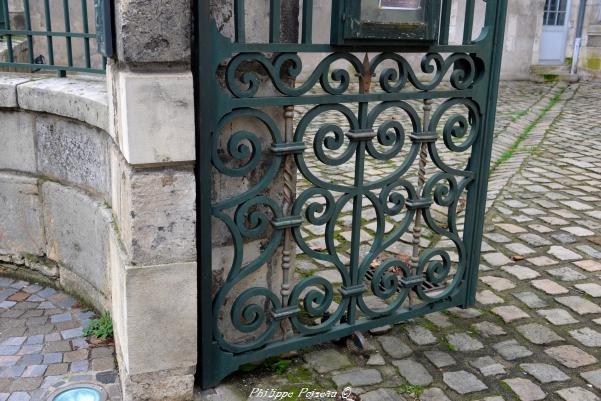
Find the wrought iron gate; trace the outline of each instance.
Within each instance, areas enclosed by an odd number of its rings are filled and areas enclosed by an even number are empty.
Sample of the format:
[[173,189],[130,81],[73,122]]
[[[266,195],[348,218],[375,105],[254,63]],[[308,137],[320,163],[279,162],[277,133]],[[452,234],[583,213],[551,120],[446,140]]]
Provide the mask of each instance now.
[[[199,377],[203,387],[213,386],[242,364],[454,306],[466,307],[474,304],[502,48],[506,0],[466,0],[463,37],[457,45],[449,42],[452,0],[425,0],[438,5],[436,41],[424,46],[402,42],[366,42],[343,46],[314,43],[314,0],[302,1],[299,39],[294,35],[295,18],[283,18],[296,1],[270,0],[265,41],[255,37],[261,25],[246,26],[260,1],[233,0],[220,2],[198,1],[197,29],[198,177],[199,299]],[[485,7],[483,30],[474,40],[474,10]]]

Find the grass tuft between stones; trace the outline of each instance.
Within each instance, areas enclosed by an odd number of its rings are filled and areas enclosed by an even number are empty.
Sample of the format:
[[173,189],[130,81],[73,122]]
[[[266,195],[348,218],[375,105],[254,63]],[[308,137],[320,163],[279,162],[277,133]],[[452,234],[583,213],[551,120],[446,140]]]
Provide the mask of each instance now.
[[103,341],[108,340],[113,338],[113,325],[111,317],[109,312],[104,312],[98,317],[100,318],[90,320],[89,324],[83,331],[83,335],[87,337],[94,337]]
[[424,391],[424,387],[423,387],[419,385],[408,384],[404,384],[398,387],[398,389],[399,393],[404,394],[409,394],[418,397],[422,395]]

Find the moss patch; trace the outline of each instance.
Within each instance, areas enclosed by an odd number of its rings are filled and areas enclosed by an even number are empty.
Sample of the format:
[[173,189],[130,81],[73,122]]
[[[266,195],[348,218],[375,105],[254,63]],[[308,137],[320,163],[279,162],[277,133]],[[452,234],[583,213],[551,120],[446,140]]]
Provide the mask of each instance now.
[[601,57],[598,57],[592,56],[587,58],[585,61],[585,65],[587,69],[592,70],[601,70]]

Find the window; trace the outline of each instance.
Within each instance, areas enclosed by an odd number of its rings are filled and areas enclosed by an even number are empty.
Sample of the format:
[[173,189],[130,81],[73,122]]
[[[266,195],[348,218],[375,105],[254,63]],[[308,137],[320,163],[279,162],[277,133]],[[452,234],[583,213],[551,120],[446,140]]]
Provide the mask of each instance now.
[[553,26],[561,26],[565,25],[566,21],[567,9],[567,4],[568,0],[546,0],[543,21],[544,25]]

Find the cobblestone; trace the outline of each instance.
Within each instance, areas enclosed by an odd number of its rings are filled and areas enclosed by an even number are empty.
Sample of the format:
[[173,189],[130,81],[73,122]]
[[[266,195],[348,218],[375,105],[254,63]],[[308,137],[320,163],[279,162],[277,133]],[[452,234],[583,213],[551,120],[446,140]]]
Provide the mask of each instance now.
[[545,352],[550,356],[555,359],[563,365],[569,368],[577,368],[593,364],[597,362],[597,358],[574,346],[570,345],[560,346],[546,349]]
[[[0,400],[29,400],[38,401],[45,400],[50,386],[56,383],[69,381],[82,374],[87,375],[94,372],[90,370],[88,344],[82,336],[83,322],[79,316],[87,316],[72,298],[53,289],[30,283],[26,281],[0,277],[0,293],[15,300],[0,304],[0,371]],[[102,345],[93,349],[104,354],[111,362],[110,367],[102,366],[115,374],[113,380],[101,385],[116,395],[109,401],[120,401],[120,387],[114,365],[114,350],[112,346]],[[18,334],[5,328],[21,328]],[[17,310],[21,313],[9,313]]]
[[412,359],[405,359],[400,361],[393,361],[393,365],[397,367],[401,376],[408,382],[413,385],[419,385],[424,386],[430,384],[433,380],[433,378],[423,365],[416,361]]
[[535,344],[548,344],[554,342],[561,341],[564,339],[547,327],[536,323],[530,323],[532,324],[527,324],[517,327],[517,331],[521,333],[526,339]]
[[555,391],[559,396],[566,401],[598,401],[601,399],[590,391],[587,390],[580,387],[573,387]]
[[539,386],[535,384],[529,380],[521,378],[513,378],[504,380],[504,384],[505,382],[519,398],[520,400],[525,401],[536,401],[544,399],[546,395]]
[[581,315],[601,313],[601,308],[596,304],[581,297],[577,296],[569,296],[557,298],[557,302],[561,303],[571,309],[575,312]]
[[467,394],[482,391],[487,389],[488,387],[474,375],[466,371],[458,371],[456,372],[447,372],[443,374],[443,380],[449,387],[455,391],[460,394]]
[[546,383],[557,382],[565,381],[571,378],[558,368],[552,365],[539,363],[525,363],[520,365],[520,368],[536,378],[536,379],[542,383]]

